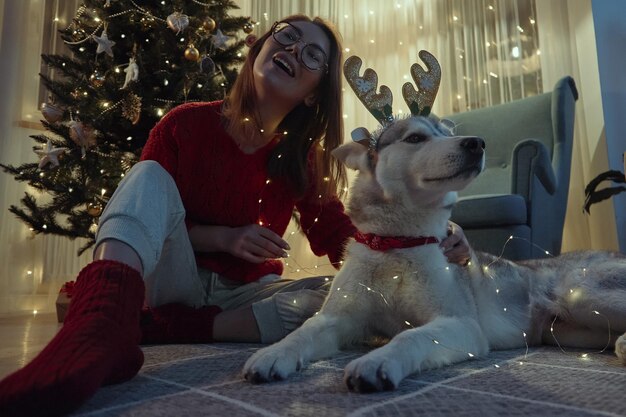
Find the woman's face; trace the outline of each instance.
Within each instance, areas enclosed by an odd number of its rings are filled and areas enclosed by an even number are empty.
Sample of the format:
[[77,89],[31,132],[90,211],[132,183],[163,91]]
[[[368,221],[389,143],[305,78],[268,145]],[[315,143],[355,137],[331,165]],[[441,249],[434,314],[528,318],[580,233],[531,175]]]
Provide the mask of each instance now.
[[[280,99],[294,107],[299,104],[306,98],[315,93],[316,89],[326,72],[326,67],[316,70],[309,69],[303,62],[301,54],[306,45],[312,45],[305,51],[308,56],[306,60],[310,66],[312,56],[311,52],[323,52],[325,60],[330,54],[330,39],[320,27],[310,22],[304,21],[288,22],[299,31],[301,36],[298,41],[288,46],[284,46],[279,43],[271,36],[266,39],[253,65],[254,80],[257,94],[260,99],[267,98]],[[294,41],[294,37],[280,38]]]

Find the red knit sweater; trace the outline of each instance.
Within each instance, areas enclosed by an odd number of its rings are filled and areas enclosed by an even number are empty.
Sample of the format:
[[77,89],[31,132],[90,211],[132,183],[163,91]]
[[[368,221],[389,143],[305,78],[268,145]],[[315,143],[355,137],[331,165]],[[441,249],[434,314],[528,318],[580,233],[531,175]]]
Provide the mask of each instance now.
[[[354,234],[355,228],[344,212],[342,203],[335,197],[322,205],[317,190],[310,186],[304,198],[297,200],[285,181],[273,180],[267,185],[267,163],[270,152],[277,143],[278,138],[252,154],[244,154],[224,129],[221,114],[221,101],[209,103],[191,103],[182,105],[170,111],[152,130],[140,159],[157,161],[171,174],[176,183],[186,211],[186,222],[188,230],[195,225],[218,225],[236,227],[261,222],[265,226],[282,236],[289,224],[294,206],[299,210],[302,228],[308,237],[312,251],[319,256],[327,255],[333,264],[341,260],[343,249],[347,239]],[[222,252],[195,252],[198,266],[218,273],[237,281],[252,282],[269,273],[281,274],[284,266],[280,260],[269,260],[260,264],[255,264]]]

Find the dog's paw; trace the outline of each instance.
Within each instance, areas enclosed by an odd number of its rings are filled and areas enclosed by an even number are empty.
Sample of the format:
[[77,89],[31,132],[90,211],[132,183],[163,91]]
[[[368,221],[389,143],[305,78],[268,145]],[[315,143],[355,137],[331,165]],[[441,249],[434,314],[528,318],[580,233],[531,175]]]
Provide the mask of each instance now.
[[344,381],[350,390],[364,393],[369,392],[395,390],[403,378],[401,365],[397,360],[373,352],[365,356],[352,361],[346,367],[344,373]]
[[253,383],[260,383],[280,380],[284,380],[290,375],[299,370],[304,366],[303,361],[295,349],[286,350],[277,345],[273,345],[262,349],[253,354],[246,362],[243,369],[243,375],[246,380]]
[[617,356],[624,365],[626,365],[626,333],[624,334],[618,338],[615,344],[615,352]]

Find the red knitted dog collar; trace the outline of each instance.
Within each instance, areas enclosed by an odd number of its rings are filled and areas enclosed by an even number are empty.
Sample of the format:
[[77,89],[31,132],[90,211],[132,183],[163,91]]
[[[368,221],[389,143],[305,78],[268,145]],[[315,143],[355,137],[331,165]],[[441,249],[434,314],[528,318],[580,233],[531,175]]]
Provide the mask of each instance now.
[[391,236],[381,236],[371,233],[365,234],[357,231],[354,236],[355,240],[370,247],[371,249],[379,251],[386,251],[392,249],[406,248],[430,244],[439,243],[439,239],[433,236],[419,237]]

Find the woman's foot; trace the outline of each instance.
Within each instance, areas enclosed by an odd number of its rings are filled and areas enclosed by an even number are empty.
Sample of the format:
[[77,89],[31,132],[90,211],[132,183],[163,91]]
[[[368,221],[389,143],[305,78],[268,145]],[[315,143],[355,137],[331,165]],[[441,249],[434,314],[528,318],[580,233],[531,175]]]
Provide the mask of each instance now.
[[143,355],[138,345],[140,338],[139,318],[144,296],[144,283],[139,273],[125,264],[114,261],[96,261],[83,268],[76,281],[75,292],[64,325],[59,332],[37,357],[25,367],[0,381],[0,413],[3,417],[56,416],[65,414],[77,408],[95,393],[101,385],[123,382],[135,376],[143,364]]

